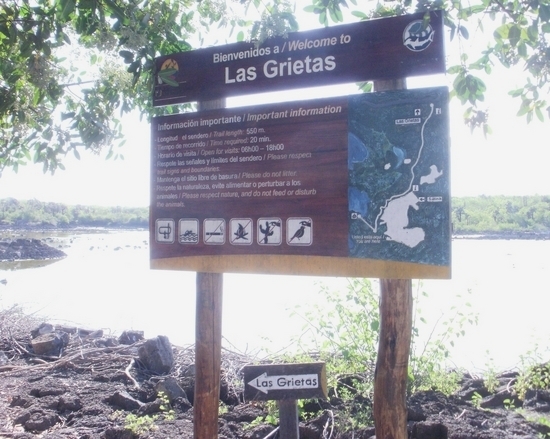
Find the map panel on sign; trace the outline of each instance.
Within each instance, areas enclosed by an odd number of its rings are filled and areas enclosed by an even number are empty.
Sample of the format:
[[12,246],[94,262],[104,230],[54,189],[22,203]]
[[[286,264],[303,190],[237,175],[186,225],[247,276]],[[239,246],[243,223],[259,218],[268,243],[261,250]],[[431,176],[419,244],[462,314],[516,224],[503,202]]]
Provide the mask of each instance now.
[[407,90],[350,97],[349,122],[349,153],[348,157],[349,181],[348,195],[349,209],[349,237],[350,255],[354,257],[413,262],[438,265],[450,264],[449,194],[448,131],[448,115],[443,110],[446,106],[447,90],[443,88]]

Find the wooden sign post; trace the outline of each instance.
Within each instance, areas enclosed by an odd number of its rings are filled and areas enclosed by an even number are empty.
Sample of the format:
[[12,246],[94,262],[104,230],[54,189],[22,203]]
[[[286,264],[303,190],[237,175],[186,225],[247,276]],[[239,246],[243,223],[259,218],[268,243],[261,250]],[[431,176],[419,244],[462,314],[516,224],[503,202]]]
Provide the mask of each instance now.
[[407,408],[406,401],[408,370],[408,359],[410,350],[412,323],[412,294],[411,279],[381,279],[380,284],[380,328],[379,343],[374,386],[374,420],[377,439],[407,439]]
[[244,394],[245,400],[276,400],[279,408],[279,437],[287,439],[299,439],[299,428],[297,400],[311,398],[327,398],[326,363],[318,363],[280,364],[244,366],[243,371],[245,387]]
[[221,358],[221,335],[223,280],[223,274],[213,273],[197,273],[196,298],[196,331],[195,354],[195,371],[194,414],[194,439],[216,439],[218,435],[218,417],[220,386]]
[[[407,439],[407,410],[406,399],[408,372],[408,366],[412,329],[412,317],[413,307],[411,279],[380,279],[380,330],[377,360],[375,372],[374,395],[374,420],[377,439]],[[405,88],[405,79],[391,81],[375,81],[374,86],[376,91],[392,90]]]
[[[151,130],[150,268],[197,271],[195,439],[217,439],[221,357],[222,273],[226,272],[363,277],[381,278],[380,305],[381,331],[375,379],[374,411],[377,439],[406,439],[406,387],[412,325],[412,279],[451,277],[450,181],[449,177],[448,90],[444,87],[404,91],[404,77],[445,73],[443,11],[433,11],[290,34],[285,38],[269,39],[260,45],[240,43],[161,56],[155,60],[153,106],[199,101],[198,112],[152,118]],[[258,92],[374,80],[377,93],[345,97],[226,109],[222,98]],[[256,380],[256,395],[278,395],[286,439],[297,437],[297,408],[282,391],[309,391],[307,378],[281,371],[275,379]]]
[[[216,439],[218,435],[218,419],[221,365],[222,321],[223,273],[206,273],[198,272],[196,276],[196,330],[195,353],[195,386],[193,407],[194,411],[194,439]],[[199,110],[221,108],[225,107],[225,99],[199,103]]]

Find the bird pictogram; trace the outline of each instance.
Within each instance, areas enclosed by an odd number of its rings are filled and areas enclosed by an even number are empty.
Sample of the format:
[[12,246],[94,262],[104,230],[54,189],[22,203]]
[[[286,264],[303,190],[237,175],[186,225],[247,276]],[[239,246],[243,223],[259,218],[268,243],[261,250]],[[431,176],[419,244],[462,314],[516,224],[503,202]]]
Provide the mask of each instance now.
[[311,227],[311,222],[309,221],[300,221],[299,225],[301,225],[296,231],[292,237],[288,242],[292,242],[295,238],[299,240],[303,237],[305,233],[306,227]]

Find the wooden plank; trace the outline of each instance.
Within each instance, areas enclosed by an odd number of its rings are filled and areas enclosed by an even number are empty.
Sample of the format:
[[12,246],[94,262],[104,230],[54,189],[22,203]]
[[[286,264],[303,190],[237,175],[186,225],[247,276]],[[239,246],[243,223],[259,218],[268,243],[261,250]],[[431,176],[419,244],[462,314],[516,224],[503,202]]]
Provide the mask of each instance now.
[[151,259],[150,264],[153,269],[235,273],[250,273],[251,267],[255,267],[255,272],[263,274],[279,274],[283,273],[297,275],[354,277],[381,278],[447,279],[451,277],[451,266],[438,266],[404,262],[343,257],[335,257],[287,255],[221,255],[219,256],[197,256]]

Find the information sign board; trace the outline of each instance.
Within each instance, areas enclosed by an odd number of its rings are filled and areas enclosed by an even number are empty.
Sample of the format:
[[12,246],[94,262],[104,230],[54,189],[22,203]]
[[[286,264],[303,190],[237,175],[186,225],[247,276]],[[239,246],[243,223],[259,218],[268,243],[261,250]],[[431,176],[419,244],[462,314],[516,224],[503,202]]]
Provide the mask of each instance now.
[[287,37],[269,39],[260,45],[243,42],[168,55],[155,59],[155,82],[153,98],[153,105],[158,106],[285,89],[374,80],[394,79],[445,72],[443,20],[443,11],[377,19],[303,32],[289,33]]
[[326,365],[320,361],[319,363],[300,363],[257,365],[251,365],[243,367],[244,382],[245,386],[244,393],[244,397],[246,401],[255,400],[274,400],[320,398],[327,399]]
[[175,269],[205,272],[234,272],[401,278],[448,278],[450,274],[450,205],[447,88],[435,88],[363,94],[357,96],[217,110],[154,118],[152,122],[151,229],[151,267]]

